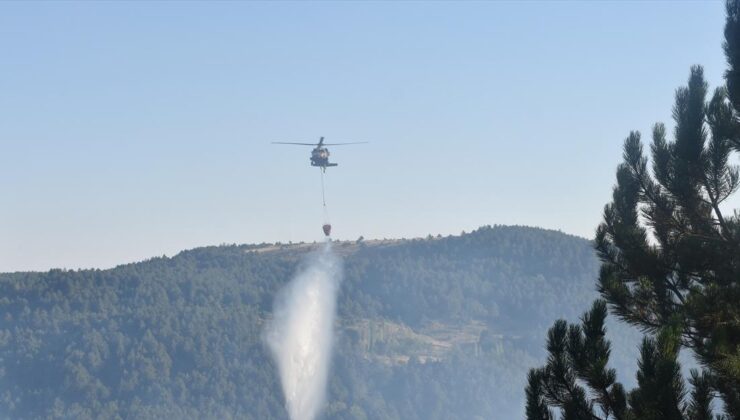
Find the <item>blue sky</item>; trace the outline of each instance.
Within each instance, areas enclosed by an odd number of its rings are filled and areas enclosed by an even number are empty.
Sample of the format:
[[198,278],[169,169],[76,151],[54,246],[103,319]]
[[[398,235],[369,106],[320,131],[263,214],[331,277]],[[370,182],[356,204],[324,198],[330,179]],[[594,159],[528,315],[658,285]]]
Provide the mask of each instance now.
[[308,166],[309,148],[270,145],[270,141],[370,141],[365,145],[331,149],[340,166],[327,172],[327,201],[337,239],[415,237],[430,234],[457,234],[485,224],[517,224],[541,226],[591,238],[610,194],[623,140],[634,128],[648,134],[656,120],[669,123],[675,89],[686,82],[691,64],[702,64],[712,88],[721,83],[725,62],[721,47],[725,5],[720,1],[672,2],[530,2],[276,2],[185,2],[74,2],[0,3],[0,271],[112,266],[207,244],[320,240],[322,219],[319,170]]

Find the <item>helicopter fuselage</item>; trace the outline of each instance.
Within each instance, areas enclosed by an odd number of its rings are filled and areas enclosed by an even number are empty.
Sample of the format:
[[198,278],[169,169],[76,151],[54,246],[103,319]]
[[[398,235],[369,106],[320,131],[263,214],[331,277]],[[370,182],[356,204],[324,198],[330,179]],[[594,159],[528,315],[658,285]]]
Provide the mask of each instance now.
[[338,166],[338,164],[329,162],[329,158],[330,154],[329,150],[325,147],[317,147],[312,150],[310,160],[311,166],[324,168]]

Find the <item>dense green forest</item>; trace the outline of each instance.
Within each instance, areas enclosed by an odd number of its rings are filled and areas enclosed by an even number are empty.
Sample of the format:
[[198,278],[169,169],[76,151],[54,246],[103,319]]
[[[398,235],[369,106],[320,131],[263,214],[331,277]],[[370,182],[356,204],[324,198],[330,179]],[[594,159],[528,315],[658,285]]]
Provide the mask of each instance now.
[[[206,247],[105,270],[54,270],[44,273],[0,274],[0,417],[19,419],[46,418],[142,418],[285,419],[286,415],[276,369],[262,340],[262,326],[271,316],[274,293],[290,279],[314,244],[266,244]],[[409,240],[337,242],[333,245],[345,263],[338,305],[337,337],[324,419],[520,419],[524,413],[523,389],[527,370],[545,360],[542,338],[554,318],[576,319],[594,298],[598,263],[590,241],[558,232],[534,228],[495,226],[456,236]],[[613,364],[635,359],[637,336],[614,341]],[[619,370],[634,373],[634,365]],[[628,385],[632,378],[619,378]]]

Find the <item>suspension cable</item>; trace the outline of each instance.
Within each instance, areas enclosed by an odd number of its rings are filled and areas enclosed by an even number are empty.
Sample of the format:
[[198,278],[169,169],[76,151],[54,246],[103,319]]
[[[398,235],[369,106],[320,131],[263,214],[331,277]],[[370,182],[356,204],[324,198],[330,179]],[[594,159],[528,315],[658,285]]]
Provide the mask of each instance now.
[[321,178],[322,196],[324,223],[329,223],[329,218],[325,195],[324,172],[323,168],[320,170],[321,174]]
[[320,169],[321,177],[322,196],[322,198],[323,206],[326,207],[325,193],[324,176],[324,171]]

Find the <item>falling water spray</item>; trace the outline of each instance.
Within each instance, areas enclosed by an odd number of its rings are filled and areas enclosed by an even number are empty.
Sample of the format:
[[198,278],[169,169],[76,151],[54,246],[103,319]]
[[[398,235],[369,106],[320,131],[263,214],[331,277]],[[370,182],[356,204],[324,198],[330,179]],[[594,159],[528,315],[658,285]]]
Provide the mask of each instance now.
[[331,249],[331,242],[327,242],[320,250],[310,255],[305,266],[299,271],[295,277],[277,296],[274,307],[274,319],[267,325],[266,340],[278,367],[288,412],[292,420],[313,420],[319,412],[324,402],[325,392],[332,350],[337,289],[341,278],[341,262]]

